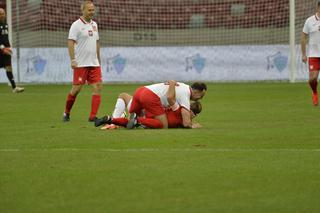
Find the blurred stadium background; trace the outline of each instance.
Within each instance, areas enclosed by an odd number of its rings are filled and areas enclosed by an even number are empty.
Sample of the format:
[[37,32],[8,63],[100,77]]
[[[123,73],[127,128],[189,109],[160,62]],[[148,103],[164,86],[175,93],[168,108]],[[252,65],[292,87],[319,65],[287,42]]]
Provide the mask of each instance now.
[[[95,19],[99,26],[99,30],[102,47],[102,66],[104,74],[104,81],[119,82],[150,82],[166,80],[168,77],[183,81],[203,80],[210,81],[289,80],[306,80],[307,76],[306,68],[300,61],[300,51],[299,44],[302,27],[306,18],[315,12],[317,0],[163,0],[94,0],[96,7],[96,14]],[[72,81],[66,45],[69,27],[81,14],[80,8],[81,0],[1,0],[1,6],[7,8],[12,29],[12,42],[14,49],[14,68],[20,82],[56,83]],[[290,47],[290,23],[292,23],[291,42],[296,43]],[[291,12],[296,17],[290,19],[290,5],[294,6]],[[0,81],[6,82],[5,76],[1,75]]]

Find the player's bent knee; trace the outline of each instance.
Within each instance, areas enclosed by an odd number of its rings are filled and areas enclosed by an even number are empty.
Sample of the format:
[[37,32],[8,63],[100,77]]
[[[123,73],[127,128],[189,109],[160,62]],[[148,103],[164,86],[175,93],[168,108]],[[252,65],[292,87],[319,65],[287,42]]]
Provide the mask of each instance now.
[[95,83],[97,84],[92,84],[93,88],[93,92],[96,94],[100,94],[102,90],[102,84],[100,83]]
[[80,93],[82,86],[80,85],[73,85],[72,89],[71,89],[70,93],[75,96],[79,93]]
[[118,97],[119,98],[124,100],[127,105],[128,103],[132,98],[132,96],[127,93],[120,93]]

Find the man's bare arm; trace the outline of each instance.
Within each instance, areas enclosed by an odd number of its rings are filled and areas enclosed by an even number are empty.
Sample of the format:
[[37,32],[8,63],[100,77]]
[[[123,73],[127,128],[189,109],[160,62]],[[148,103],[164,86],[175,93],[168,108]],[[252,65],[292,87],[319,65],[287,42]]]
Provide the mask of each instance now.
[[190,116],[190,111],[186,110],[188,109],[182,108],[181,111],[182,119],[183,123],[183,127],[188,128],[192,128],[192,122]]
[[176,99],[175,92],[176,81],[172,80],[170,80],[168,81],[169,87],[167,93],[167,99],[170,106],[172,106],[176,103]]
[[98,39],[97,41],[97,57],[100,65],[101,67],[101,63],[100,52],[100,43]]
[[307,62],[306,47],[308,35],[303,32],[301,34],[301,45],[302,59],[303,63],[306,63]]
[[71,66],[72,68],[76,68],[77,67],[77,63],[75,58],[74,47],[76,42],[74,40],[70,40],[69,38],[68,43],[68,50],[71,62]]

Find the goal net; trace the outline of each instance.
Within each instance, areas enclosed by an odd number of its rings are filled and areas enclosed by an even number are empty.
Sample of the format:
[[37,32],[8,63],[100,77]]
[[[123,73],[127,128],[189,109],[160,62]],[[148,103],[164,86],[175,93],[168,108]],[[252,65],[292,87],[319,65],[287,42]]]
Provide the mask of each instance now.
[[[94,19],[98,24],[101,45],[102,67],[104,81],[135,82],[154,82],[175,79],[181,81],[228,81],[273,80],[288,80],[290,71],[289,64],[290,59],[289,36],[289,28],[290,0],[106,0],[93,0],[96,7],[96,14]],[[23,82],[68,82],[73,78],[66,46],[70,25],[81,16],[80,0],[13,0],[6,2],[11,2],[12,30],[12,37],[15,54],[14,61]],[[305,79],[307,74],[306,69],[300,62],[299,47],[300,35],[305,19],[315,13],[317,0],[295,0],[296,43],[298,79]]]

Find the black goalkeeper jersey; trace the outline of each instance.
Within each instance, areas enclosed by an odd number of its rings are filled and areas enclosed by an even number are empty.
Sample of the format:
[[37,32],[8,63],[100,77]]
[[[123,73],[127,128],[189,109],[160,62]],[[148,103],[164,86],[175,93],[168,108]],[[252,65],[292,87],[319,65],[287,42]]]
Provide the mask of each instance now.
[[0,45],[4,45],[6,47],[10,47],[10,44],[8,34],[8,26],[6,22],[0,22]]

